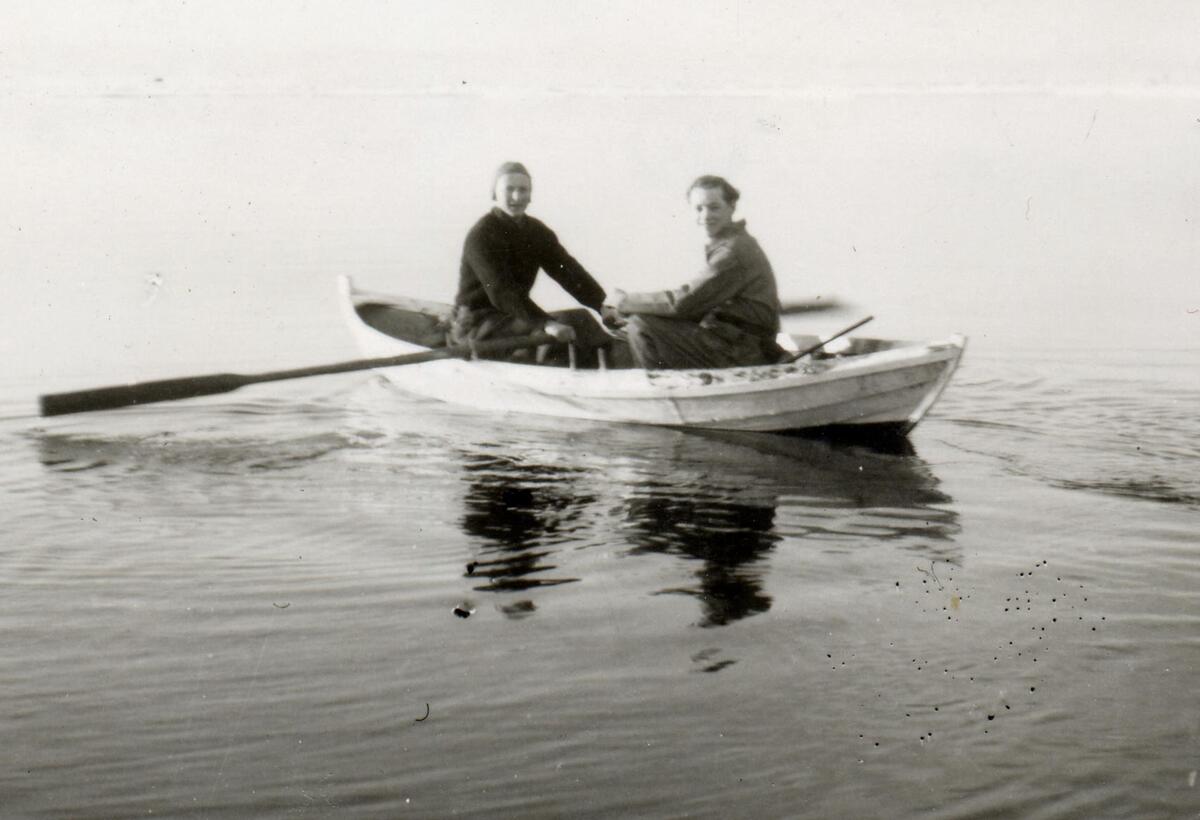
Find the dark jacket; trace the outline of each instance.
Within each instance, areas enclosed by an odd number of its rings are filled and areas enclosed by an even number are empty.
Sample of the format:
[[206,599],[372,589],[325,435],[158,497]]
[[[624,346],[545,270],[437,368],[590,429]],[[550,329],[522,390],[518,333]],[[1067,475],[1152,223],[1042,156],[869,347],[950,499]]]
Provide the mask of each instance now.
[[526,216],[518,222],[498,208],[494,208],[474,225],[465,239],[460,270],[460,279],[455,305],[473,313],[497,311],[508,316],[532,322],[544,321],[548,314],[529,298],[539,268],[543,270],[581,304],[598,311],[605,299],[605,291],[580,264],[561,245],[553,231],[538,219]]
[[706,266],[691,281],[673,290],[628,294],[615,306],[621,313],[654,315],[692,321],[707,327],[722,324],[732,325],[754,336],[773,339],[780,329],[780,307],[774,274],[769,261],[756,240],[745,231],[745,221],[739,221],[713,239],[705,248]]

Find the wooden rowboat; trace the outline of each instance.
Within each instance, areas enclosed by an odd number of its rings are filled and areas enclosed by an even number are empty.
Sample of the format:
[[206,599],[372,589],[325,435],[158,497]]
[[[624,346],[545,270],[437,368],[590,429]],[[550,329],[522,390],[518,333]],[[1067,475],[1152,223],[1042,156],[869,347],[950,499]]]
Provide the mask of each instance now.
[[[446,358],[411,366],[382,368],[382,374],[406,392],[490,412],[512,412],[604,421],[704,429],[782,432],[823,428],[851,428],[856,431],[908,432],[921,420],[947,385],[963,353],[966,338],[958,334],[941,341],[925,343],[890,341],[852,337],[833,355],[826,353],[785,364],[703,370],[581,369],[524,363]],[[356,290],[348,276],[339,278],[343,314],[364,356],[381,357],[422,351],[443,346],[451,308],[445,304]],[[819,341],[818,337],[794,336],[790,340],[800,350]]]

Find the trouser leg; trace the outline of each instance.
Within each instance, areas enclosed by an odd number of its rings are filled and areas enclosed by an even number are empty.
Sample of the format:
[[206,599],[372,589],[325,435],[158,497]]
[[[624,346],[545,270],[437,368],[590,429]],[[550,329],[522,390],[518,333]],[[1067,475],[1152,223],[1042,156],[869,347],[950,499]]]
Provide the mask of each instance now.
[[731,340],[693,322],[650,315],[633,315],[629,319],[626,329],[633,356],[639,366],[649,369],[674,369],[719,368],[762,363],[762,356],[757,340],[747,334]]
[[[492,313],[477,312],[473,313],[464,312],[455,317],[450,334],[452,342],[456,344],[469,344],[473,342],[519,336],[525,336],[541,330],[541,323],[536,324],[496,312]],[[533,348],[523,348],[511,352],[487,357],[500,360],[525,361],[532,359]]]
[[[464,311],[456,316],[451,331],[451,338],[456,344],[534,334],[541,331],[544,323],[540,320],[531,322],[496,312],[477,311],[470,313]],[[574,329],[578,367],[596,367],[598,360],[596,349],[609,347],[614,340],[588,310],[580,308],[551,312],[551,318]],[[536,356],[538,363],[564,365],[570,360],[566,344],[552,344]],[[530,350],[522,349],[510,354],[502,354],[495,358],[526,362],[531,359]]]

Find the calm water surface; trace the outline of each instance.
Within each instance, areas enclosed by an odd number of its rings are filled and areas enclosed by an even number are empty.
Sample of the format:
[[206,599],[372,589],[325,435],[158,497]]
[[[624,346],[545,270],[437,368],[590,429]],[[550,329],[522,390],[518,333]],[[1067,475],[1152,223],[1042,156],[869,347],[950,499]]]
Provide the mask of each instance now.
[[1199,353],[1108,351],[971,354],[949,390],[906,447],[881,448],[765,435],[727,435],[479,415],[405,397],[373,376],[358,375],[255,388],[208,400],[45,421],[10,413],[0,423],[1,579],[0,717],[5,726],[0,811],[4,817],[580,816],[1029,817],[1181,817],[1200,813],[1200,599]]

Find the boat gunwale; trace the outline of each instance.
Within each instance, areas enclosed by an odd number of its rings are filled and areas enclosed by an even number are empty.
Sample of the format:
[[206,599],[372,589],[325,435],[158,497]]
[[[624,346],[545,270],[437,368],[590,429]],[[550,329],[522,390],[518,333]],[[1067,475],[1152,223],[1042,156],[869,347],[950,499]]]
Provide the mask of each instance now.
[[[424,364],[427,373],[451,368],[457,372],[472,372],[504,381],[512,385],[553,395],[568,393],[584,398],[630,399],[665,397],[679,398],[716,398],[729,395],[745,396],[760,393],[774,393],[957,360],[963,350],[951,337],[947,342],[877,352],[840,360],[820,371],[788,370],[795,365],[764,365],[729,369],[647,370],[636,368],[602,371],[544,367],[509,362],[448,359]],[[729,373],[725,378],[713,378],[719,373]]]
[[[926,342],[879,340],[896,346],[861,354],[814,360],[829,365],[814,372],[809,366],[793,363],[756,365],[727,368],[703,368],[668,370],[628,368],[602,370],[562,368],[492,360],[446,359],[414,366],[428,373],[449,368],[488,374],[514,385],[551,395],[569,392],[582,398],[632,399],[651,398],[716,398],[733,394],[770,393],[950,360],[950,371],[955,370],[966,341],[960,333],[942,339]],[[441,305],[435,302],[357,290],[347,275],[338,278],[348,316],[354,320],[354,327],[399,350],[416,352],[435,349],[394,337],[362,321],[355,308],[361,304],[409,304]]]

